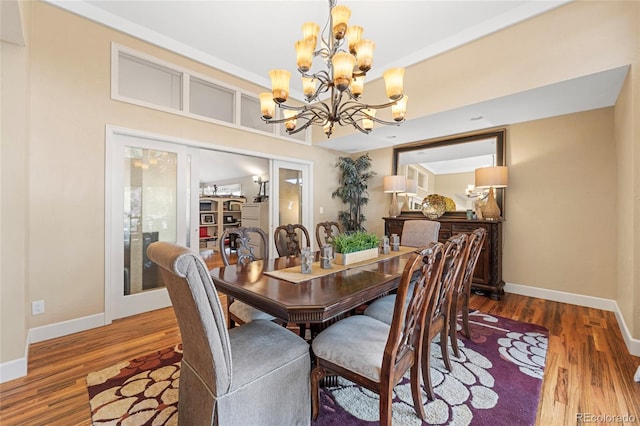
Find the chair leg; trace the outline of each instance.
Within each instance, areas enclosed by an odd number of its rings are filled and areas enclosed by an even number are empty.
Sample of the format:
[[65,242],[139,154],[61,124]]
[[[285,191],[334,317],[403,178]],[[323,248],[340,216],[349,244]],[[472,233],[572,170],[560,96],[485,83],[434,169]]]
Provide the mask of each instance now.
[[431,350],[431,345],[430,338],[427,331],[423,342],[423,346],[421,367],[423,382],[427,396],[428,400],[434,400],[434,393],[431,380],[430,368]]
[[448,371],[452,371],[452,367],[449,355],[448,348],[448,315],[447,315],[440,331],[440,345],[443,359],[446,367]]
[[461,310],[462,312],[463,324],[462,329],[466,338],[471,340],[471,337],[469,325],[469,310],[468,308],[469,296],[467,293],[464,297]]
[[392,426],[392,408],[393,390],[393,386],[390,382],[387,386],[381,386],[380,390],[379,401],[379,408],[380,426]]
[[306,336],[307,324],[305,323],[299,323],[298,325],[299,329],[299,333],[300,337],[306,340]]
[[325,372],[323,368],[318,366],[313,369],[311,373],[311,388],[312,416],[312,420],[316,420],[318,416],[319,412],[320,401],[319,394],[319,387],[320,381],[325,377]]
[[425,420],[426,416],[423,405],[422,400],[422,396],[421,394],[422,390],[420,385],[421,381],[420,372],[421,374],[421,363],[418,356],[416,360],[410,370],[411,374],[410,378],[411,382],[411,389],[413,400],[414,405],[414,409],[416,413],[420,419]]
[[454,293],[454,298],[451,304],[451,307],[449,315],[449,325],[448,323],[449,331],[449,336],[455,357],[460,357],[457,337],[457,311],[458,299]]

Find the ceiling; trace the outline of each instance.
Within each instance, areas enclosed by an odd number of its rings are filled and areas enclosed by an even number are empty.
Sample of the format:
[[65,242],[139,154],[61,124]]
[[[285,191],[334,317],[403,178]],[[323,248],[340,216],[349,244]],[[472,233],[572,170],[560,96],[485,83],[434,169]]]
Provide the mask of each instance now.
[[[302,22],[313,21],[324,27],[328,16],[328,0],[266,1],[223,0],[177,1],[48,0],[50,3],[239,77],[266,88],[270,88],[268,70],[285,67],[295,73],[295,59],[294,42],[301,37]],[[350,24],[364,26],[364,36],[375,41],[374,66],[367,76],[368,81],[380,77],[384,70],[397,66],[409,66],[461,45],[568,3],[571,0],[522,0],[500,1],[478,0],[456,1],[408,0],[378,1],[339,1],[352,9]],[[319,141],[313,144],[347,152],[356,152],[386,147],[404,143],[614,105],[628,68],[624,67],[424,117],[414,117],[399,126],[379,126],[369,135],[356,133]],[[303,99],[297,78],[292,78],[291,96]]]

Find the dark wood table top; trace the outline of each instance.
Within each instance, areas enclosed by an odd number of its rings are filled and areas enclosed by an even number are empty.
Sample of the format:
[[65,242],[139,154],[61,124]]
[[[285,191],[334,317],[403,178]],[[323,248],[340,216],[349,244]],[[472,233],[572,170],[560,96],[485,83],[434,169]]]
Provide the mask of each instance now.
[[298,283],[291,282],[264,274],[263,271],[271,271],[300,265],[300,258],[294,256],[277,258],[270,261],[259,260],[246,265],[233,265],[212,269],[210,272],[217,290],[244,302],[287,322],[296,323],[323,323],[338,315],[344,313],[397,288],[405,265],[411,254],[407,253],[400,256],[381,260],[370,264],[340,271]]

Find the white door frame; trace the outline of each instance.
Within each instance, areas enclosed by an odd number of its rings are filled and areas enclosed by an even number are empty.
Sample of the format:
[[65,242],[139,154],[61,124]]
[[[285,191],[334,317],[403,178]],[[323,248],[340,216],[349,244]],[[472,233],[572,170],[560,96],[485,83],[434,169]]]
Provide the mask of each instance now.
[[[310,247],[314,247],[314,240],[315,234],[313,226],[313,192],[311,188],[313,188],[313,164],[288,161],[275,159],[270,164],[270,179],[271,183],[270,194],[271,204],[270,208],[271,212],[270,229],[270,237],[271,241],[276,227],[280,225],[278,218],[279,218],[279,168],[285,168],[300,171],[302,176],[302,200],[301,207],[302,225],[306,227],[309,232],[310,242],[309,240]],[[272,255],[276,253],[275,246],[271,246],[270,252]],[[274,240],[271,244],[275,244]]]

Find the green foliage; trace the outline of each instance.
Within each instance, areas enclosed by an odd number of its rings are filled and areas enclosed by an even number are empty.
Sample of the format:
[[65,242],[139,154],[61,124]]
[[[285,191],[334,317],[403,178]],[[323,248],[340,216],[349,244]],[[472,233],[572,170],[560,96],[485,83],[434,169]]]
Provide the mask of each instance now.
[[376,234],[363,231],[356,231],[358,232],[345,233],[335,236],[332,242],[335,252],[344,254],[375,248],[379,246],[379,238]]
[[341,175],[339,179],[340,187],[331,194],[333,198],[338,197],[349,206],[347,210],[340,211],[338,217],[342,224],[345,231],[365,231],[363,224],[366,219],[361,209],[369,202],[367,187],[368,189],[367,181],[377,173],[370,170],[371,166],[371,160],[368,153],[359,157],[355,160],[349,157],[339,157],[335,167],[340,169]]

